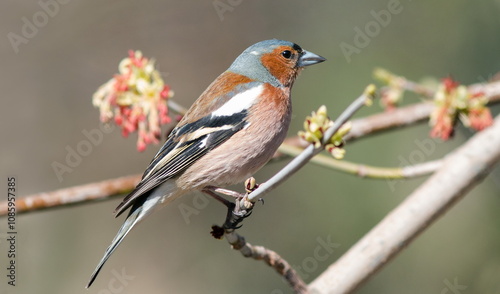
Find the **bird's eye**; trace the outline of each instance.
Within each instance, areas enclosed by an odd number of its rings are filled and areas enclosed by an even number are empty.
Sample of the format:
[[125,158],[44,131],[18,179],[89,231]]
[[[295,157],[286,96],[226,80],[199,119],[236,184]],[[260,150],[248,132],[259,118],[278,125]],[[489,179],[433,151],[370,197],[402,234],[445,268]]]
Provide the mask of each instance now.
[[288,59],[291,58],[292,54],[292,52],[288,50],[286,50],[281,53],[281,54],[284,58]]

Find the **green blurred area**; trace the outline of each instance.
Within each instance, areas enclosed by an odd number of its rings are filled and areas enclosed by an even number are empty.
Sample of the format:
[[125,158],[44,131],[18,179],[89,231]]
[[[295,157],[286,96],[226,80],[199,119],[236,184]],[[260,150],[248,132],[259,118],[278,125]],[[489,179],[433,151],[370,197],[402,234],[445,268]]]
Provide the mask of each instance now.
[[[119,61],[126,56],[129,49],[142,50],[145,56],[154,57],[165,80],[175,91],[174,100],[188,107],[210,83],[248,46],[263,39],[278,38],[292,41],[329,60],[302,72],[293,90],[294,118],[289,135],[295,135],[307,115],[324,103],[334,118],[372,82],[372,69],[380,66],[417,81],[427,77],[441,78],[450,75],[464,84],[484,82],[493,76],[500,68],[500,1],[415,1],[407,0],[347,1],[146,1],[90,1],[74,0],[67,3],[40,0],[52,4],[53,15],[24,43],[13,46],[7,36],[11,33],[22,35],[23,17],[29,20],[44,11],[38,2],[5,1],[1,3],[0,34],[2,106],[0,110],[2,190],[6,192],[6,177],[16,176],[20,196],[142,172],[159,147],[151,145],[143,154],[135,150],[135,135],[125,140],[117,129],[103,139],[81,163],[59,181],[50,164],[65,161],[67,145],[74,149],[85,137],[81,131],[99,128],[98,112],[91,104],[92,93],[116,72]],[[226,211],[220,204],[201,195],[189,195],[156,213],[134,230],[109,260],[92,288],[84,289],[89,276],[124,219],[114,219],[111,213],[120,199],[18,216],[18,267],[16,288],[6,285],[7,244],[0,238],[0,293],[268,293],[272,294],[291,293],[290,289],[275,272],[263,263],[245,259],[230,249],[225,240],[217,241],[210,236],[210,227],[223,221]],[[391,181],[362,179],[309,164],[285,184],[266,197],[265,206],[258,205],[240,231],[252,244],[263,245],[278,252],[299,270],[308,283],[339,257],[426,179]],[[358,293],[500,293],[500,197],[500,177],[498,167],[487,179],[360,289]],[[360,140],[347,146],[346,160],[380,166],[399,166],[406,160],[415,163],[439,158],[463,143],[472,134],[462,128],[451,142],[435,143],[435,150],[425,153],[416,142],[428,140],[429,127],[425,123]],[[357,29],[364,31],[374,29],[362,48],[347,56],[341,49],[342,43],[354,46]],[[329,240],[337,246],[323,262],[313,257],[320,240]],[[264,181],[286,163],[269,164],[256,175],[257,181]],[[201,208],[186,221],[179,209],[182,205]],[[398,10],[377,27],[375,16],[392,8]],[[382,111],[376,102],[373,107],[360,111],[357,118]],[[124,271],[134,279],[116,282],[115,274]],[[0,218],[0,232],[5,238],[6,219]],[[230,10],[217,12],[222,2]],[[409,103],[417,102],[419,98],[411,97]],[[452,289],[455,283],[463,290]]]

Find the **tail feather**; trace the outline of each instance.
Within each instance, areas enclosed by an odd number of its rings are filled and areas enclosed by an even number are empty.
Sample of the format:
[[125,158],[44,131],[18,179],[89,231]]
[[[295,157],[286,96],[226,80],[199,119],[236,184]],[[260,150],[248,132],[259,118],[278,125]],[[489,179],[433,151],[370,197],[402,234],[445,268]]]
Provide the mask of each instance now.
[[86,288],[90,287],[96,278],[101,269],[112,253],[113,253],[133,227],[142,220],[153,211],[153,207],[159,202],[159,197],[151,198],[147,197],[146,201],[137,201],[132,207],[129,214],[113,240],[110,245],[106,250],[102,258],[92,274]]
[[92,274],[86,288],[90,287],[96,278],[101,269],[110,256],[116,249],[133,227],[154,211],[167,204],[186,192],[179,189],[174,181],[167,181],[155,189],[135,200],[125,221],[123,224],[102,258]]

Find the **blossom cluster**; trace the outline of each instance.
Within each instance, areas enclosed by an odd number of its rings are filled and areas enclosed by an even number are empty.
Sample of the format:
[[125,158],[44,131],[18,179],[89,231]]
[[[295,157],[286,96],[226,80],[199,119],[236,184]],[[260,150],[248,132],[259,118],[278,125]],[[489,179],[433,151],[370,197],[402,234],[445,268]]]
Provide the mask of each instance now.
[[491,125],[493,121],[490,110],[487,108],[488,98],[483,92],[472,92],[465,86],[460,84],[449,77],[442,79],[441,83],[437,86],[437,90],[433,90],[426,86],[408,81],[404,77],[398,76],[384,69],[377,68],[374,72],[374,77],[388,86],[381,89],[381,103],[384,108],[389,111],[394,110],[401,101],[406,90],[412,91],[434,99],[433,100],[435,107],[430,116],[430,124],[432,128],[429,134],[433,137],[438,137],[443,140],[447,140],[453,135],[455,126],[458,121],[462,121],[463,125],[479,131]]
[[487,107],[488,99],[482,92],[470,93],[466,86],[462,85],[450,78],[444,78],[434,96],[435,108],[430,117],[430,124],[432,127],[430,134],[433,137],[439,137],[444,140],[449,139],[453,134],[455,125],[458,119],[466,126],[479,131],[489,126],[493,123],[491,112]]
[[122,134],[125,138],[131,133],[138,131],[137,149],[143,152],[146,148],[147,144],[159,142],[161,131],[160,125],[168,123],[172,120],[168,114],[167,100],[174,95],[169,86],[165,84],[161,77],[159,72],[155,68],[153,59],[149,59],[143,56],[141,51],[135,51],[129,50],[129,56],[121,61],[119,65],[119,73],[98,89],[93,96],[93,105],[100,109],[100,120],[106,124],[113,120],[122,130]]

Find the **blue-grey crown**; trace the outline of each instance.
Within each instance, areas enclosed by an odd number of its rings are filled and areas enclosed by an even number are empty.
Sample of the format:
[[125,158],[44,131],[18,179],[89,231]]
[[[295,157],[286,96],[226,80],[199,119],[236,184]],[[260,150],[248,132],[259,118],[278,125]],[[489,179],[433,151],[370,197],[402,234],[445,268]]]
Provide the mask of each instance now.
[[276,39],[272,39],[259,42],[249,47],[240,54],[229,68],[228,71],[244,75],[259,82],[269,83],[277,87],[281,87],[282,85],[261,63],[261,57],[263,54],[272,52],[277,46],[291,46],[299,51],[303,50],[299,46],[292,42]]

